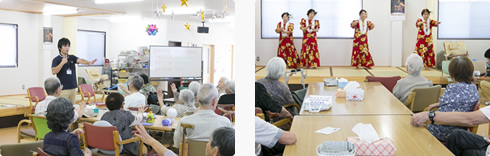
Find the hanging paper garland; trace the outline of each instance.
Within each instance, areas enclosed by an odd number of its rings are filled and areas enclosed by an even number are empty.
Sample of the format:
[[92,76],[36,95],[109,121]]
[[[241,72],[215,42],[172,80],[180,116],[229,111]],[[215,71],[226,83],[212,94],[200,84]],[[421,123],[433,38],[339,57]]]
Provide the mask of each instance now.
[[150,37],[152,35],[155,36],[157,34],[158,30],[158,29],[155,24],[148,24],[146,28],[146,31]]

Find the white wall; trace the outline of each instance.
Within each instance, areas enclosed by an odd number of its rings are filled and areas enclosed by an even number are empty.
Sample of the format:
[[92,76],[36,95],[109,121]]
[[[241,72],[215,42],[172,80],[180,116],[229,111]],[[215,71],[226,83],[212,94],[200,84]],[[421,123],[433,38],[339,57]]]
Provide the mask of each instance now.
[[42,57],[39,48],[42,41],[41,34],[42,31],[39,31],[39,15],[33,14],[5,11],[0,10],[0,23],[18,24],[18,68],[0,68],[0,73],[2,73],[2,77],[0,83],[1,88],[0,91],[0,95],[22,94],[26,94],[26,91],[22,89],[22,85],[25,85],[25,88],[34,87],[40,86],[39,85],[38,77],[40,72],[39,69],[39,57]]
[[[107,34],[107,52],[106,57],[110,59],[115,58],[119,55],[121,51],[134,50],[141,46],[158,45],[168,45],[167,34],[167,20],[142,20],[140,21],[114,22],[110,22],[110,33]],[[146,32],[146,28],[148,24],[155,24],[160,31],[154,36],[149,36]]]

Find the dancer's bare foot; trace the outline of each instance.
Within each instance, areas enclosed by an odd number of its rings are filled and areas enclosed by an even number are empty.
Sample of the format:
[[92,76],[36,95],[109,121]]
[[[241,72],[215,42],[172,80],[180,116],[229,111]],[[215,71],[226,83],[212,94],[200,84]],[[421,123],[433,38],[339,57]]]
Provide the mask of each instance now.
[[431,69],[429,67],[425,67],[425,70],[429,71]]

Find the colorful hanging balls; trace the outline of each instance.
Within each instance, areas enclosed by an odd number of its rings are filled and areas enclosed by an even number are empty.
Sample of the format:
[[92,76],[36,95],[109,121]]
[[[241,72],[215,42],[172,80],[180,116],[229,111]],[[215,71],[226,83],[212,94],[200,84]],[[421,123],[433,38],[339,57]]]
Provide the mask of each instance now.
[[149,24],[148,26],[147,24],[146,31],[148,34],[148,35],[152,36],[151,35],[155,36],[157,34],[158,30],[158,29],[155,24]]

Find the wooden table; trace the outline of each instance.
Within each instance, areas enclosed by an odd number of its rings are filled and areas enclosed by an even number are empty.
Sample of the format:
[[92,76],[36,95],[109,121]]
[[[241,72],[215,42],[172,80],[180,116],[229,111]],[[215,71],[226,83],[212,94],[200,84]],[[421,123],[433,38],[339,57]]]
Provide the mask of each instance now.
[[310,95],[322,95],[333,96],[334,100],[333,101],[332,107],[328,110],[315,113],[311,113],[305,109],[305,105],[301,108],[300,115],[367,115],[402,114],[414,114],[379,82],[359,82],[362,88],[365,92],[363,101],[346,101],[346,98],[339,98],[335,97],[335,93],[338,88],[337,86],[329,87],[325,86],[323,82],[319,82],[317,83],[310,83],[306,94],[305,99]]
[[[157,131],[161,132],[168,131],[174,131],[178,123],[181,118],[179,117],[174,118],[174,121],[171,126],[163,126],[161,123],[162,120],[167,118],[167,116],[157,115],[156,114],[156,118],[154,121],[153,125],[149,126],[144,126],[146,130]],[[93,123],[100,120],[103,114],[109,110],[99,110],[99,114],[95,117],[87,118],[82,118],[79,120],[77,120],[78,123],[89,122],[89,123]]]
[[[345,141],[349,137],[358,137],[351,129],[359,122],[366,124],[372,124],[380,137],[388,137],[393,140],[396,150],[395,155],[399,156],[402,155],[453,155],[445,146],[434,137],[431,134],[426,128],[414,127],[410,125],[411,115],[369,115],[367,116],[295,116],[293,122],[292,126],[290,131],[296,135],[298,141],[293,145],[287,145],[284,151],[284,156],[296,156],[300,155],[309,156],[316,156],[316,148],[324,141]],[[326,127],[340,128],[340,130],[328,135],[316,133],[314,132]]]

